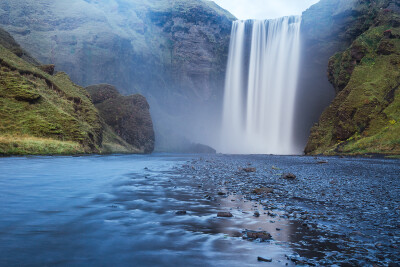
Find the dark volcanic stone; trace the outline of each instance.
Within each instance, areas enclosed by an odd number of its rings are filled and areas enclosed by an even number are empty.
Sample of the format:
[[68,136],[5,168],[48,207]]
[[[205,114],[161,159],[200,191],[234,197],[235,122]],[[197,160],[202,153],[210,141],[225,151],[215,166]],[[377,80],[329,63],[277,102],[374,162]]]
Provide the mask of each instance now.
[[224,217],[229,218],[234,216],[229,212],[218,212],[217,217]]
[[97,85],[86,88],[91,96],[96,107],[99,111],[100,115],[109,126],[124,140],[144,153],[151,153],[154,149],[155,137],[152,120],[149,109],[150,108],[146,98],[141,95],[122,96],[118,92],[115,87],[108,85]]
[[248,172],[246,173],[256,172],[256,168],[244,168],[243,171]]
[[115,87],[111,85],[105,84],[99,84],[97,85],[93,85],[85,88],[89,93],[94,104],[98,104],[103,102],[109,99],[113,99],[118,97],[121,96],[121,95]]
[[257,257],[258,262],[259,261],[268,262],[272,262],[272,258],[269,258]]
[[175,214],[178,215],[185,215],[188,213],[185,211],[176,211]]
[[296,175],[295,175],[291,173],[285,173],[287,174],[283,174],[281,178],[286,179],[296,179]]
[[270,240],[273,237],[270,234],[264,231],[246,231],[244,237],[242,238],[247,239],[253,240],[260,239],[262,241]]
[[253,191],[254,193],[259,195],[273,193],[273,189],[271,188],[260,188],[256,189]]

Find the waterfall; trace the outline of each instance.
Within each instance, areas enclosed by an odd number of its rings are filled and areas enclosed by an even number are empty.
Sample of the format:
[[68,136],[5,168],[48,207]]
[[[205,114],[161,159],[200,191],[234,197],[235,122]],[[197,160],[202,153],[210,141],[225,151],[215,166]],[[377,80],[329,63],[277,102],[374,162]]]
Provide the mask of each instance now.
[[298,154],[302,153],[294,146],[294,112],[300,56],[300,31],[301,17],[292,16],[273,20],[259,20],[237,21],[233,22],[227,69],[223,109],[222,132],[219,150],[223,153],[238,154]]

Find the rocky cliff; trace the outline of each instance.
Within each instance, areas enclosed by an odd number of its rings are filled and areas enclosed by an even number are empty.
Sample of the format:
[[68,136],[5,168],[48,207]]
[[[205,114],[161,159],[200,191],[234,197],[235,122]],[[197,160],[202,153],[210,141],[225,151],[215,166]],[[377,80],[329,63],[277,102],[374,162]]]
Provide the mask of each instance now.
[[[129,143],[125,142],[115,131],[112,127],[106,124],[93,104],[86,90],[72,82],[65,72],[54,73],[54,65],[39,65],[38,61],[32,57],[5,31],[0,28],[0,155],[51,154],[109,153],[111,152],[146,153],[152,152],[152,146],[144,138],[150,139],[154,144],[154,133],[143,131],[140,123],[135,124],[136,129],[129,125],[120,127],[120,130],[130,133],[135,139]],[[140,105],[135,105],[135,113],[148,115],[146,124],[151,125],[151,119],[148,113],[148,106],[146,101],[143,97],[139,97]],[[143,134],[138,137],[133,135],[138,132]]]
[[[354,1],[345,13],[339,13],[343,26],[338,32],[336,48],[346,47],[330,58],[328,66],[328,77],[336,92],[336,96],[331,104],[323,113],[318,123],[313,128],[305,151],[309,154],[391,154],[396,155],[400,154],[400,131],[398,122],[400,118],[398,113],[400,102],[398,91],[400,80],[400,42],[399,35],[400,19],[399,15],[400,5],[398,1]],[[337,20],[337,12],[333,12],[329,20]]]
[[[92,100],[104,121],[124,142],[119,144],[126,147],[124,143],[128,143],[132,147],[139,153],[151,153],[154,149],[155,138],[152,120],[149,110],[150,109],[149,105],[144,97],[140,95],[123,96],[119,94],[116,88],[112,86],[103,84],[86,87],[86,90],[90,93]],[[111,152],[115,152],[119,150],[114,148],[113,147],[112,143],[118,143],[118,139],[113,138],[102,143]]]
[[[228,54],[229,38],[233,16],[210,1],[202,0],[110,0],[101,1],[89,0],[54,1],[36,0],[1,0],[0,5],[0,25],[9,31],[24,48],[40,61],[56,65],[58,70],[62,70],[68,73],[73,81],[86,86],[91,84],[108,83],[124,89],[123,94],[141,93],[149,100],[155,120],[155,125],[161,141],[176,132],[192,131],[195,127],[198,113],[211,113],[204,121],[208,121],[215,118],[215,113],[222,95],[225,69]],[[168,119],[169,124],[162,123]]]

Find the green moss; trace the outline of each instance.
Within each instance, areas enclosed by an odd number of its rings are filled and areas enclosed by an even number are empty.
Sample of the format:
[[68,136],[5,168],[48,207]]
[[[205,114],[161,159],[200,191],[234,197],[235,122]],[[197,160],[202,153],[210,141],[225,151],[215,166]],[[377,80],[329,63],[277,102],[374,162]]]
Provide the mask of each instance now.
[[63,155],[80,154],[85,152],[79,144],[75,142],[52,140],[54,139],[37,138],[30,136],[26,137],[26,136],[19,137],[13,136],[0,136],[0,155]]
[[[319,124],[313,127],[306,150],[307,154],[348,154],[352,155],[361,154],[377,154],[400,155],[400,149],[400,98],[399,94],[400,76],[400,39],[397,33],[400,29],[389,24],[375,23],[379,26],[374,26],[359,36],[347,50],[332,57],[329,64],[330,80],[337,90],[337,95],[330,107],[325,110],[320,119]],[[387,36],[387,30],[391,30],[391,36]],[[393,17],[389,21],[393,22]]]
[[[90,153],[99,151],[102,138],[102,128],[98,113],[89,98],[87,93],[83,88],[73,84],[65,73],[59,73],[53,76],[43,71],[20,58],[4,47],[0,45],[0,137],[12,136],[18,139],[22,136],[32,137],[34,141],[25,138],[23,142],[16,143],[9,138],[3,138],[3,142],[0,148],[0,154],[60,154],[82,152]],[[39,142],[36,138],[43,139]],[[10,141],[8,145],[5,140]]]

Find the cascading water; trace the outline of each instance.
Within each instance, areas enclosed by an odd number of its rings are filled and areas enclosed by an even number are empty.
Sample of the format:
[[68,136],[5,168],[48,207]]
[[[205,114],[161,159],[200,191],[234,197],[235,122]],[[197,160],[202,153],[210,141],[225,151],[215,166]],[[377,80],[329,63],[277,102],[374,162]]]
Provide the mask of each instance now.
[[259,20],[237,21],[233,22],[227,70],[224,100],[222,128],[222,136],[219,150],[224,153],[237,154],[300,154],[301,150],[295,147],[293,130],[294,120],[294,112],[300,57],[300,31],[301,17],[292,16],[273,20]]

